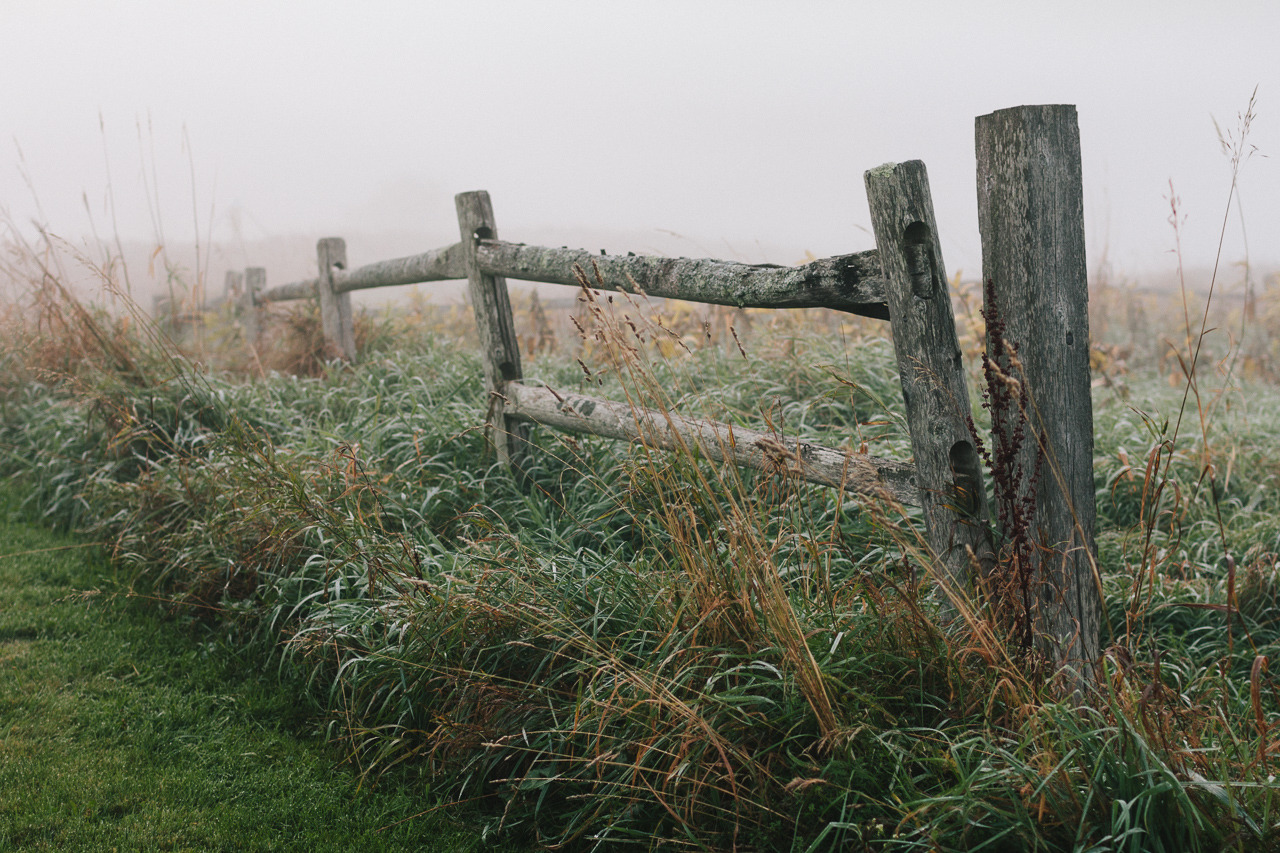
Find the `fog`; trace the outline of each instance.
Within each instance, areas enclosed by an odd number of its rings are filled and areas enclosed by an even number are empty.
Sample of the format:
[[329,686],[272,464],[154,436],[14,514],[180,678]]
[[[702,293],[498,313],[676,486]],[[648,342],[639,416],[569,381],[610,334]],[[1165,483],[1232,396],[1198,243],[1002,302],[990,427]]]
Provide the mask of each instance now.
[[[464,190],[489,189],[502,237],[516,241],[785,263],[872,247],[862,173],[882,162],[921,158],[928,166],[947,268],[976,276],[980,266],[973,142],[975,116],[1019,104],[1071,103],[1080,111],[1089,265],[1121,280],[1166,280],[1177,268],[1176,246],[1197,277],[1214,263],[1225,221],[1224,281],[1236,280],[1245,255],[1258,268],[1280,266],[1280,180],[1274,103],[1280,89],[1280,5],[1272,2],[881,3],[821,2],[389,2],[67,2],[0,0],[6,47],[0,54],[0,127],[7,150],[0,160],[0,204],[11,227],[29,237],[37,225],[73,242],[117,233],[139,270],[158,244],[219,287],[224,268],[265,265],[272,283],[313,274],[315,239],[344,235],[353,265],[436,247],[457,240],[452,196]],[[1242,150],[1237,209],[1227,210],[1233,172],[1214,125],[1234,137],[1256,86],[1256,116]],[[1172,194],[1179,198],[1179,234],[1170,225]]]

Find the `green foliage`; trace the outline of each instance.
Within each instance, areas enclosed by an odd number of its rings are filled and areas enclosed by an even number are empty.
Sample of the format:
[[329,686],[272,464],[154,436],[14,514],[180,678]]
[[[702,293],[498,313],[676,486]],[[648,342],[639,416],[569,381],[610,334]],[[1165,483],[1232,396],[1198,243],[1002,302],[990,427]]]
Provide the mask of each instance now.
[[[303,686],[262,667],[261,657],[204,631],[160,620],[151,601],[121,599],[99,547],[5,520],[0,529],[0,848],[16,850],[278,850],[465,851],[479,848],[478,831],[455,825],[442,812],[408,821],[437,802],[429,781],[409,772],[389,777],[375,791],[351,769],[333,766],[341,756],[315,736],[314,707],[298,700]],[[8,518],[9,491],[0,496],[0,519]]]

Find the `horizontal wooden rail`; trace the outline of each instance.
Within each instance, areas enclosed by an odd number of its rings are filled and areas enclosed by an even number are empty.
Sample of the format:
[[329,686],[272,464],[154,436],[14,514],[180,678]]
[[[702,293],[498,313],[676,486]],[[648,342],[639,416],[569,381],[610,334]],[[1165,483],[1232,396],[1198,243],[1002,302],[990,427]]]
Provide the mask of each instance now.
[[551,426],[564,431],[629,441],[660,450],[689,449],[717,462],[727,461],[758,470],[785,470],[813,483],[840,488],[863,497],[890,498],[904,504],[919,505],[920,495],[913,466],[862,454],[850,453],[730,425],[661,411],[508,381],[502,389],[507,417]]
[[255,295],[254,304],[260,304],[264,302],[277,302],[311,298],[316,298],[317,290],[317,279],[309,279],[302,281],[288,283],[274,286],[259,294]]
[[[875,250],[823,259],[799,266],[755,265],[715,260],[633,255],[598,255],[582,249],[556,249],[482,239],[477,245],[477,258],[484,272],[519,280],[578,285],[573,269],[577,265],[587,273],[591,286],[606,290],[632,292],[638,288],[646,295],[747,308],[792,308],[825,307],[879,319],[889,319],[879,253]],[[602,281],[595,278],[592,264],[600,273]]]
[[[873,318],[889,319],[879,255],[875,250],[817,260],[800,266],[754,265],[716,260],[634,255],[598,255],[582,249],[551,248],[484,239],[477,242],[476,255],[482,273],[512,279],[577,286],[575,265],[586,272],[593,287],[609,291],[636,292],[637,288],[646,295],[747,308],[791,308],[824,307]],[[441,249],[334,273],[334,292],[341,293],[364,289],[466,278],[459,243]],[[316,278],[274,286],[259,297],[259,301],[276,302],[315,297]]]
[[335,291],[343,292],[380,287],[424,283],[434,281],[465,279],[466,273],[463,263],[460,244],[456,243],[447,247],[417,255],[370,264],[345,273],[335,275]]
[[[455,243],[447,247],[416,255],[369,264],[348,272],[338,271],[334,273],[334,292],[339,293],[381,287],[424,283],[433,281],[465,279],[466,273],[462,264],[460,244]],[[317,278],[277,285],[258,297],[259,301],[276,302],[316,297]]]

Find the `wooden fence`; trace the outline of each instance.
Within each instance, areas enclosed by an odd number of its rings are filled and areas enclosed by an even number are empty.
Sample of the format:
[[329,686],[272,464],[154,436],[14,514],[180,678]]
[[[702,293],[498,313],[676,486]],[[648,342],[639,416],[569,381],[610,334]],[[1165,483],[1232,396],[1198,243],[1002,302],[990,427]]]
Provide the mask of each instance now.
[[[292,299],[318,299],[326,342],[336,356],[355,359],[350,292],[362,289],[466,278],[479,333],[491,406],[489,416],[499,460],[518,473],[528,452],[528,423],[664,448],[696,447],[710,459],[766,470],[784,461],[808,480],[872,498],[922,506],[928,544],[942,570],[936,574],[948,601],[958,600],[975,567],[984,572],[994,564],[993,528],[954,317],[924,163],[911,161],[868,170],[865,181],[877,249],[788,267],[697,259],[603,255],[501,241],[487,192],[467,192],[455,197],[461,241],[436,250],[349,270],[342,238],[319,240],[317,278],[267,287],[263,268],[249,268],[228,278],[242,293],[241,316],[247,339],[257,346],[261,306]],[[891,321],[914,459],[914,465],[800,442],[780,443],[777,436],[524,383],[506,279],[578,285],[574,267],[600,270],[599,290],[631,291],[637,286],[648,295],[739,307],[772,308],[823,307]],[[1089,350],[1079,139],[1074,106],[1021,106],[977,118],[978,190],[984,278],[1004,320],[1003,338],[1017,345],[1013,361],[1002,362],[1017,404],[993,414],[997,429],[1014,430],[1020,419],[1032,428],[1013,456],[997,463],[1025,496],[1022,559],[1036,576],[1036,641],[1052,660],[1077,667],[1084,679],[1099,657],[1100,593],[1095,557]]]

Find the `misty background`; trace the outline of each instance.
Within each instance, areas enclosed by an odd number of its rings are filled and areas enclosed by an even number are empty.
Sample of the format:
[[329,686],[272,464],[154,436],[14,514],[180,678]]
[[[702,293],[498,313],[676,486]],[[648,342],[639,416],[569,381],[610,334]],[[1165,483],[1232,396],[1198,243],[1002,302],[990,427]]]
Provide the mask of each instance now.
[[[352,266],[447,245],[458,239],[452,195],[477,188],[490,191],[501,237],[511,241],[785,264],[873,247],[862,174],[886,161],[922,159],[928,166],[947,271],[977,278],[981,265],[975,193],[974,117],[1021,104],[1074,103],[1080,114],[1089,269],[1118,284],[1165,285],[1176,280],[1179,246],[1192,288],[1205,290],[1226,220],[1219,287],[1240,287],[1246,256],[1256,283],[1280,266],[1280,183],[1274,100],[1280,96],[1280,5],[1273,2],[877,3],[789,2],[571,2],[229,2],[0,0],[5,49],[0,52],[0,211],[10,235],[30,240],[42,229],[100,259],[94,237],[123,247],[137,299],[145,305],[165,274],[146,274],[158,247],[193,280],[220,294],[225,269],[265,265],[270,285],[315,275],[315,240],[342,235]],[[1217,130],[1234,140],[1256,87],[1256,115],[1241,151],[1236,208],[1227,209],[1233,171]],[[1176,196],[1179,231],[1170,225]]]

